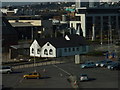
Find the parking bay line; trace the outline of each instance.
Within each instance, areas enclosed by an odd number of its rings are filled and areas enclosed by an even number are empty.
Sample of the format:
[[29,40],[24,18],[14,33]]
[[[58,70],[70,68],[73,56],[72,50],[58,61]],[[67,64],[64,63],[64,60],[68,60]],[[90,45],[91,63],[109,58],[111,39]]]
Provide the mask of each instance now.
[[23,77],[19,82],[20,84],[23,80]]
[[55,67],[59,69],[69,75],[72,75],[70,73],[61,68],[56,65],[52,65]]

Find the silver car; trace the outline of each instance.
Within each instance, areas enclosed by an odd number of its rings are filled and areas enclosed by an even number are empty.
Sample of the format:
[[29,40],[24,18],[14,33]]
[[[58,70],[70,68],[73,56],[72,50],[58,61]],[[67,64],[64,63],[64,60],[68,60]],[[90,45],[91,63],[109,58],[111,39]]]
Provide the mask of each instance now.
[[8,73],[9,74],[13,72],[13,71],[12,67],[8,66],[0,66],[0,73]]
[[81,80],[79,81],[88,81],[89,80],[87,74],[81,74],[79,79]]

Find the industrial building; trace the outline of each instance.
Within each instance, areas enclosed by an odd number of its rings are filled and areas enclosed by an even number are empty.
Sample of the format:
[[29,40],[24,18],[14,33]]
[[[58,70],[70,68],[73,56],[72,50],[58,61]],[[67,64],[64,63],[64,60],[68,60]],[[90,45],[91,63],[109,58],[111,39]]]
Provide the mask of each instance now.
[[105,3],[105,4],[98,2],[82,2],[81,0],[77,0],[76,5],[76,11],[75,18],[76,16],[77,20],[70,21],[70,27],[74,27],[76,30],[80,28],[78,27],[81,27],[83,34],[84,37],[89,38],[93,40],[97,39],[96,38],[101,36],[102,34],[103,36],[104,38],[108,33],[109,30],[111,30],[111,32],[115,32],[113,33],[119,36],[120,32],[119,34],[120,24],[120,7],[117,6],[119,5],[114,5],[114,3]]

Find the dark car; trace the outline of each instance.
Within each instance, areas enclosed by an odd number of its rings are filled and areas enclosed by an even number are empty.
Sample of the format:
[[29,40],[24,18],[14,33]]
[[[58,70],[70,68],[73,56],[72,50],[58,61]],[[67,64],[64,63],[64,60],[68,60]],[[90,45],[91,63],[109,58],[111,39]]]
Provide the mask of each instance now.
[[120,40],[118,40],[114,43],[117,45],[120,45]]
[[109,66],[108,65],[108,69],[113,70],[120,70],[120,63],[116,63],[116,64]]
[[107,68],[110,69],[112,65],[113,66],[117,64],[117,63],[116,61],[115,63],[108,65]]
[[114,62],[110,60],[107,60],[99,65],[102,67],[105,67],[109,65],[114,63]]
[[116,62],[112,61],[113,62],[109,62],[104,65],[104,67],[108,67],[107,66],[116,64]]
[[91,62],[87,62],[83,64],[81,64],[81,68],[92,68],[96,66],[94,62],[90,61]]
[[107,60],[103,60],[95,62],[96,67],[99,67],[101,63],[107,62],[105,61]]

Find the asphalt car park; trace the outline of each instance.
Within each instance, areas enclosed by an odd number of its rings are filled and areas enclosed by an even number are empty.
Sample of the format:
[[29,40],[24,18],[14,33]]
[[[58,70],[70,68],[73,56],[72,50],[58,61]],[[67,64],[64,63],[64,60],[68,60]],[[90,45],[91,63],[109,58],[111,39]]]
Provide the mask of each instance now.
[[[3,76],[2,84],[3,82],[4,87],[21,88],[72,88],[71,84],[67,81],[67,79],[70,75],[74,75],[78,77],[81,75],[79,74],[87,74],[87,75],[89,78],[89,80],[84,82],[79,82],[79,88],[118,88],[118,83],[119,77],[118,79],[119,73],[120,72],[116,70],[114,71],[109,70],[106,68],[99,68],[101,67],[95,68],[86,68],[84,69],[80,68],[80,64],[77,65],[73,63],[65,63],[61,64],[51,65],[42,66],[34,68],[35,67],[19,69],[14,70],[14,72],[10,74],[5,74],[1,75]],[[40,73],[42,78],[40,79],[24,79],[23,76],[24,75],[28,73],[33,72],[36,68],[36,71]]]

